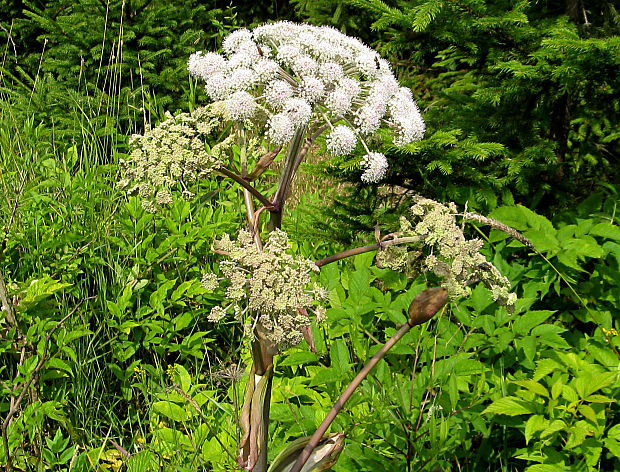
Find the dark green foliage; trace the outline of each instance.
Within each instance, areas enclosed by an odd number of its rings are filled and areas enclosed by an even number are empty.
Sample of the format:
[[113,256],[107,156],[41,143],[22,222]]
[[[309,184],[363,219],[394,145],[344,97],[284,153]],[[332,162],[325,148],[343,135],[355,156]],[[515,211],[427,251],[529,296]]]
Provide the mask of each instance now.
[[553,2],[506,1],[502,0],[469,1],[423,0],[392,2],[349,0],[346,4],[355,6],[374,18],[373,28],[378,34],[375,44],[394,64],[404,83],[412,87],[419,101],[428,126],[425,140],[400,149],[385,147],[393,167],[385,183],[398,185],[424,195],[464,202],[473,193],[478,201],[494,206],[494,200],[508,190],[520,201],[534,208],[562,207],[568,198],[582,197],[592,191],[595,182],[618,182],[620,166],[618,81],[620,76],[620,17],[609,1],[568,2],[567,10]]

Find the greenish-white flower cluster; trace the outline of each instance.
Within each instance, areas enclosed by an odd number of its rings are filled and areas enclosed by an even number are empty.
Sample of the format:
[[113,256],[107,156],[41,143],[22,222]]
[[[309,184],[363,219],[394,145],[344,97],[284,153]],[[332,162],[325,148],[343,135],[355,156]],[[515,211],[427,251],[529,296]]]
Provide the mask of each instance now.
[[418,242],[411,251],[403,246],[389,246],[378,253],[378,260],[383,266],[413,274],[424,272],[432,272],[442,280],[442,286],[447,289],[452,298],[456,298],[468,295],[468,286],[475,281],[479,281],[490,289],[494,300],[509,307],[514,305],[517,298],[515,293],[510,292],[510,281],[479,252],[484,243],[479,239],[466,240],[461,228],[456,223],[457,209],[455,204],[444,205],[429,199],[417,197],[415,203],[410,209],[410,215],[401,217],[401,236],[415,238]]
[[119,188],[127,188],[130,193],[137,193],[143,198],[142,205],[146,211],[156,212],[159,207],[172,203],[171,187],[181,185],[183,198],[189,200],[195,195],[187,189],[187,184],[206,177],[220,166],[220,154],[227,143],[223,142],[209,150],[206,145],[206,138],[220,127],[222,122],[223,104],[219,103],[196,109],[192,114],[184,113],[174,116],[168,114],[165,120],[156,127],[147,131],[142,135],[133,135],[130,143],[132,150],[128,160],[121,160],[120,164],[123,172],[123,178],[118,183]]
[[[225,307],[218,306],[212,309],[208,319],[214,322],[219,321],[232,311],[237,321],[243,323],[246,333],[252,338],[257,335],[263,336],[282,350],[299,343],[303,338],[302,330],[311,324],[307,313],[313,311],[318,321],[322,321],[326,309],[317,303],[327,297],[327,291],[311,279],[313,274],[320,270],[313,261],[300,256],[293,256],[288,252],[290,247],[286,233],[278,229],[269,234],[263,250],[258,249],[251,234],[243,229],[235,242],[226,234],[214,243],[214,249],[221,253],[227,254],[228,260],[219,263],[222,273],[229,283],[226,289],[226,296],[231,303]],[[213,275],[205,274],[202,281],[204,287],[212,290],[217,279]]]

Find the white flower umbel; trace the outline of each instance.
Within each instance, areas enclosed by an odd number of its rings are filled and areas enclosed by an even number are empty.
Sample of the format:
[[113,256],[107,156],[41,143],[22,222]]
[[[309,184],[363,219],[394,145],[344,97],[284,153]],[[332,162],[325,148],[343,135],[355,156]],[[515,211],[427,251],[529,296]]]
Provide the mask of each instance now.
[[[192,55],[188,62],[188,69],[192,75],[205,83],[206,92],[212,100],[225,100],[228,116],[238,122],[252,118],[257,107],[266,112],[268,119],[261,121],[267,138],[276,145],[285,145],[292,139],[296,131],[306,126],[310,129],[317,129],[324,125],[332,129],[328,143],[328,153],[335,155],[345,155],[352,152],[357,141],[369,138],[384,126],[394,131],[393,143],[398,147],[423,138],[425,125],[409,89],[400,87],[387,62],[374,51],[356,39],[345,35],[331,27],[283,22],[261,25],[253,30],[243,29],[231,33],[223,42],[224,55],[198,52]],[[387,161],[383,155],[369,152],[362,164],[365,168],[362,180],[375,183],[386,173]],[[339,123],[347,123],[349,132],[339,128]],[[246,93],[254,98],[251,102]]]
[[344,125],[338,125],[333,130],[326,138],[328,152],[335,156],[345,155],[351,153],[357,144],[357,138],[352,129]]
[[365,168],[365,170],[361,177],[361,181],[368,183],[375,183],[380,181],[385,176],[388,166],[386,156],[378,152],[369,152],[363,159],[362,163]]
[[[224,318],[227,312],[233,311],[238,314],[237,321],[245,324],[250,321],[249,325],[283,350],[300,342],[303,338],[302,331],[310,325],[308,312],[317,311],[319,318],[324,317],[325,309],[318,304],[328,296],[327,291],[313,280],[313,275],[319,271],[314,262],[303,257],[290,254],[290,247],[286,233],[277,230],[269,234],[263,251],[256,248],[252,235],[246,231],[240,231],[237,241],[232,241],[227,234],[214,242],[214,247],[227,254],[228,260],[221,262],[219,267],[229,284],[226,289],[227,298],[232,302],[226,308],[215,306],[207,319],[216,322]],[[213,275],[203,275],[202,282],[204,287],[212,290],[217,277]],[[250,328],[249,336],[254,336],[255,332]],[[249,320],[243,318],[243,314],[249,315]]]

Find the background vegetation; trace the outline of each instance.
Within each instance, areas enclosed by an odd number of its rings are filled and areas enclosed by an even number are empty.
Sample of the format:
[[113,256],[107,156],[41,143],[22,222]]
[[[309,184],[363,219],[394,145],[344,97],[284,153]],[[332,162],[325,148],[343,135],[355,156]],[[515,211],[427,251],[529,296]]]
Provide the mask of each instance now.
[[[495,305],[483,287],[477,287],[470,298],[453,304],[427,326],[415,327],[378,367],[337,420],[336,429],[348,432],[347,446],[334,470],[486,470],[571,471],[614,470],[620,467],[618,302],[620,279],[618,76],[620,18],[612,1],[541,2],[488,0],[269,2],[257,3],[135,1],[0,1],[0,159],[2,244],[0,269],[16,311],[0,316],[0,415],[3,433],[17,470],[231,470],[236,438],[235,415],[246,380],[239,368],[248,355],[237,327],[207,323],[205,315],[224,295],[207,293],[198,284],[202,271],[218,264],[209,247],[214,236],[237,229],[242,214],[237,190],[214,179],[197,184],[198,199],[190,204],[177,197],[169,213],[144,214],[139,201],[116,190],[118,160],[126,154],[129,135],[160,119],[165,111],[191,110],[205,98],[188,76],[185,59],[195,50],[217,49],[224,34],[236,28],[279,18],[330,24],[380,49],[418,99],[428,126],[426,139],[400,150],[384,147],[392,166],[384,185],[376,189],[359,184],[355,160],[323,162],[319,146],[304,186],[320,194],[302,199],[285,222],[285,229],[298,236],[300,253],[317,260],[369,235],[377,220],[387,229],[413,193],[470,206],[522,231],[537,246],[535,252],[494,232],[471,226],[471,234],[486,238],[486,254],[510,279],[520,298],[514,315]],[[311,434],[356,371],[404,321],[404,309],[425,284],[373,266],[371,256],[358,256],[352,263],[324,267],[320,277],[331,294],[326,326],[315,330],[316,355],[301,347],[278,358],[274,383],[272,452],[280,450],[291,438]],[[175,389],[176,384],[190,394],[192,403]],[[6,463],[5,446],[0,447],[0,464]]]

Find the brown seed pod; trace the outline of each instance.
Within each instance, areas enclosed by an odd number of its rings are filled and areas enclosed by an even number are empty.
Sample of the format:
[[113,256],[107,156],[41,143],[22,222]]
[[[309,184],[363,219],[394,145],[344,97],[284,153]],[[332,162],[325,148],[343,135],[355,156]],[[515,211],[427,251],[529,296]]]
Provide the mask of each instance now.
[[448,299],[448,293],[446,289],[439,287],[435,287],[424,290],[416,296],[410,305],[408,310],[409,316],[408,324],[411,326],[419,325],[429,320],[445,305]]

